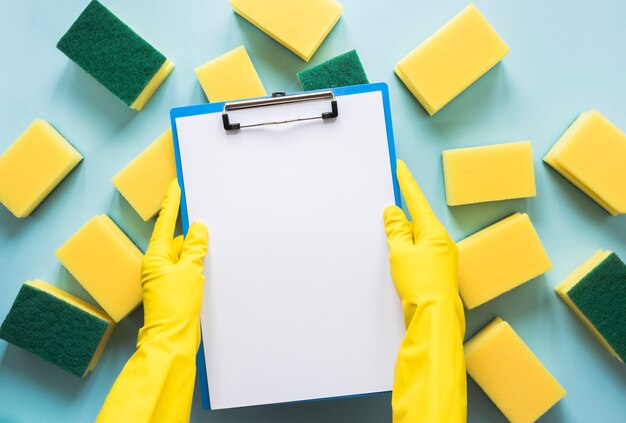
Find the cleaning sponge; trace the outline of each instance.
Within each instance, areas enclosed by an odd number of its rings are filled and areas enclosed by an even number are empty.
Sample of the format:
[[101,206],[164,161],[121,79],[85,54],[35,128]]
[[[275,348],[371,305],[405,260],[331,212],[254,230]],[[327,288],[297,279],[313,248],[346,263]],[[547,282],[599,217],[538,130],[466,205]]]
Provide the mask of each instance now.
[[626,359],[626,266],[613,251],[599,251],[595,253],[559,285],[555,289],[565,302],[583,321],[607,350],[622,362]]
[[304,70],[298,73],[297,76],[304,91],[364,84],[369,82],[355,49],[348,52],[330,59],[320,64]]
[[509,199],[532,197],[536,195],[535,181],[532,154],[532,147],[530,141],[448,150],[444,151],[442,155],[447,204],[451,206]]
[[30,125],[6,151],[0,157],[0,202],[6,206],[16,217],[24,217],[29,215],[76,165],[83,159],[82,155],[62,136],[47,122],[41,119],[35,119]]
[[459,291],[465,305],[468,309],[474,308],[548,271],[552,266],[545,250],[527,214],[521,213],[516,213],[458,242],[458,275]]
[[580,115],[561,137],[544,158],[546,162],[613,215],[626,213],[626,154],[626,136],[623,132],[595,110],[591,110]]
[[334,0],[229,0],[233,10],[261,30],[304,60],[308,62],[328,34],[340,18],[342,11],[342,6]]
[[476,7],[472,3],[399,62],[393,70],[418,100],[429,114],[433,115],[500,61],[509,51],[508,47]]
[[171,128],[162,134],[149,146],[114,176],[111,181],[117,189],[141,217],[146,222],[158,213],[168,185],[170,181],[176,178],[176,172]]
[[39,280],[27,281],[21,288],[8,314],[0,327],[0,338],[26,350],[75,375],[81,377],[85,375],[95,367],[115,325],[109,316],[99,309],[53,286]]
[[121,320],[138,306],[142,301],[141,278],[141,264],[143,256],[141,252],[113,221],[106,215],[92,217],[84,226],[56,251],[55,255],[67,269],[81,284],[106,312],[117,322]]
[[97,80],[132,109],[141,110],[174,68],[174,64],[165,57],[101,4],[97,1],[93,0],[89,4],[57,44],[57,48]]
[[240,46],[223,55],[218,57],[207,63],[196,68],[195,72],[207,98],[212,102],[226,101],[236,99],[266,96],[266,92],[250,58],[244,46]]
[[498,317],[465,344],[466,369],[469,374],[509,420],[514,423],[530,423],[535,421],[566,395],[566,391],[544,366],[507,322]]

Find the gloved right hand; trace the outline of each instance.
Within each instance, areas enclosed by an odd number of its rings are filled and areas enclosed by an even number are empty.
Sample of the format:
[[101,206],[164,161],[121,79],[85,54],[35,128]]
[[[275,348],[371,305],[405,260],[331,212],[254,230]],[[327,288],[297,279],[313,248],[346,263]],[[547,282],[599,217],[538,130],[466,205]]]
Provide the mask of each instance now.
[[411,222],[398,206],[390,206],[384,211],[385,228],[388,238],[392,279],[403,305],[405,322],[407,330],[399,351],[395,367],[392,404],[394,423],[442,423],[466,421],[466,378],[463,345],[465,326],[463,306],[458,292],[457,271],[457,247],[432,211],[427,201],[404,162],[397,161],[397,176],[400,188],[412,217]]

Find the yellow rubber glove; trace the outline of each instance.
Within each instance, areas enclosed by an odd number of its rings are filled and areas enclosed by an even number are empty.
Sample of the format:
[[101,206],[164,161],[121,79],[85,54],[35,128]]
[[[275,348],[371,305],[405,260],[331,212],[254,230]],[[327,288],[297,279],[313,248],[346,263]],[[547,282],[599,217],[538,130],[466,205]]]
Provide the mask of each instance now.
[[185,239],[181,236],[173,238],[181,195],[179,184],[175,180],[170,183],[142,265],[142,280],[144,315],[144,327],[139,331],[137,350],[127,363],[114,384],[99,414],[97,422],[189,422],[196,369],[195,360],[200,341],[200,313],[203,295],[203,259],[207,252],[208,235],[206,227],[200,223],[195,223],[190,226]]
[[409,222],[403,211],[396,206],[389,206],[384,213],[385,226],[390,250],[390,263],[392,279],[403,305],[406,329],[406,333],[400,347],[395,367],[392,406],[394,423],[436,423],[465,422],[467,405],[465,367],[463,345],[465,326],[463,306],[458,293],[457,270],[457,248],[431,209],[425,197],[403,161],[397,161],[397,176],[400,187],[413,221]]

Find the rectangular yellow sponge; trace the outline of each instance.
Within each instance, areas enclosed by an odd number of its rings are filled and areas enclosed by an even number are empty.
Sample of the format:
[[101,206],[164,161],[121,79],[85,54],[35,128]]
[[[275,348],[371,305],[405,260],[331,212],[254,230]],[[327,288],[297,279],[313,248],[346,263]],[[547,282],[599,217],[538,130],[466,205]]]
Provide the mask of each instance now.
[[342,6],[334,0],[229,0],[234,11],[304,60],[308,62],[342,15]]
[[250,58],[244,46],[240,46],[196,68],[195,72],[202,87],[206,95],[210,102],[216,102],[247,98],[260,97],[268,95],[267,94]]
[[66,139],[47,122],[41,119],[35,119],[29,126],[0,157],[0,202],[6,207],[17,217],[25,217],[29,215],[83,158],[83,157]]
[[500,61],[510,51],[508,47],[481,13],[474,5],[470,4],[463,10],[400,61],[393,70],[418,100],[429,114],[433,115]]
[[112,178],[112,183],[140,216],[145,222],[157,214],[163,201],[168,184],[176,177],[176,172],[173,143],[171,128],[168,129]]
[[477,147],[447,150],[442,153],[443,170],[447,203],[451,206],[528,197],[534,197],[536,192],[531,141],[518,142]]
[[121,320],[137,307],[142,302],[141,277],[141,263],[144,256],[141,252],[115,223],[106,215],[99,215],[92,218],[77,232],[56,251],[55,255],[66,268],[109,315],[117,322]]
[[544,158],[544,161],[593,199],[610,213],[616,215],[626,213],[626,146],[626,135],[596,110],[592,110],[581,114],[565,132]]
[[524,213],[516,213],[458,242],[458,280],[460,294],[466,307],[472,309],[546,272],[552,267],[551,263],[538,235],[533,226],[528,215]]
[[544,366],[508,323],[497,317],[464,345],[466,368],[469,374],[506,417],[512,423],[533,423],[566,395],[566,391]]

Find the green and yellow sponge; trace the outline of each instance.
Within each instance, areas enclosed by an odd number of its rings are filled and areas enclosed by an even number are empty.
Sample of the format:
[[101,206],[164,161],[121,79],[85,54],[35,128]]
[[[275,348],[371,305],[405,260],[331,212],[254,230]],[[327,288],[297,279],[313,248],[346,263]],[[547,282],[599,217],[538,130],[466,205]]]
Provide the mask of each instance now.
[[580,318],[608,351],[622,362],[626,359],[626,266],[614,252],[599,250],[574,271],[571,275],[555,288],[556,291],[566,303]]
[[130,28],[100,3],[94,0],[89,4],[57,44],[57,48],[97,80],[132,109],[141,110],[174,68],[174,64]]
[[40,280],[27,281],[21,288],[6,318],[0,327],[0,338],[26,350],[55,365],[77,376],[82,377],[92,370],[98,361],[115,325],[111,318],[98,308]]
[[357,53],[355,49],[330,59],[320,64],[304,70],[298,73],[297,77],[303,89],[307,91],[328,88],[332,88],[363,84],[367,84],[369,82]]

